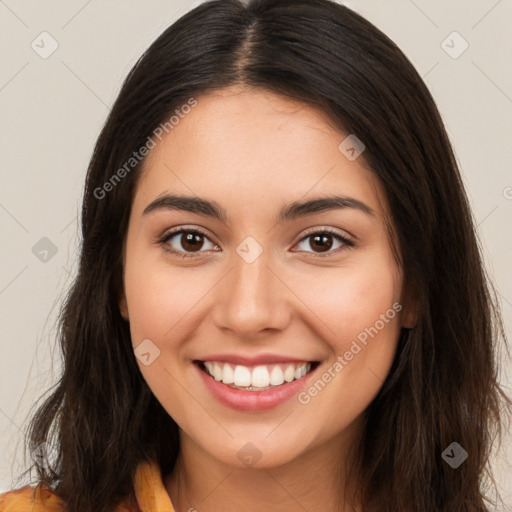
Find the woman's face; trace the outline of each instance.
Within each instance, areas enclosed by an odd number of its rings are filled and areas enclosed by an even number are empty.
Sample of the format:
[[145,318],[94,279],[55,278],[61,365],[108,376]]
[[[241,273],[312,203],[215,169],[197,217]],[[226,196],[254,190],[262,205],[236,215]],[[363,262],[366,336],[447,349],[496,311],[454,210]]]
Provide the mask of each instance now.
[[[402,275],[393,255],[384,218],[388,210],[385,194],[375,176],[364,167],[352,138],[342,144],[347,135],[335,129],[317,109],[265,91],[228,88],[199,97],[194,107],[181,109],[179,119],[149,154],[134,197],[124,253],[124,293],[119,306],[128,322],[140,370],[157,399],[182,429],[182,435],[201,452],[229,465],[269,467],[285,463],[323,446],[346,446],[360,430],[362,414],[381,388],[392,363],[401,326],[408,324],[402,304]],[[205,373],[208,365],[214,376]]]

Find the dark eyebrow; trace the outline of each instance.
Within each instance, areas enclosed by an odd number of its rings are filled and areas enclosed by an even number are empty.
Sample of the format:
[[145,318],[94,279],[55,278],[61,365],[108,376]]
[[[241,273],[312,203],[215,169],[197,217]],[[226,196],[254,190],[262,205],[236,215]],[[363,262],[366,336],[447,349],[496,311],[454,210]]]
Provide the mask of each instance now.
[[[281,223],[305,216],[328,210],[349,208],[358,210],[370,216],[376,217],[374,210],[364,203],[357,199],[340,195],[316,198],[303,202],[297,201],[290,203],[283,208],[279,214],[277,221]],[[152,202],[143,210],[143,216],[158,210],[177,210],[190,212],[200,214],[214,218],[223,222],[227,222],[227,213],[218,203],[193,196],[169,195],[163,195]]]

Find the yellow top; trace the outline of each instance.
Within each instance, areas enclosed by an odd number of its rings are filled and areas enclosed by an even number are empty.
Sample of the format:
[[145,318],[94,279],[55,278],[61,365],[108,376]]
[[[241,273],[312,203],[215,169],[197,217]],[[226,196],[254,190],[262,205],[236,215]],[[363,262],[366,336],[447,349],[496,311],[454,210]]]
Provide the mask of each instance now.
[[[159,465],[155,462],[142,462],[137,468],[134,485],[138,504],[142,512],[175,512],[163,483]],[[54,494],[52,490],[41,486],[33,487],[28,486],[0,494],[0,512],[62,512],[65,508],[61,500]],[[116,512],[129,512],[128,507],[122,503],[116,508]]]

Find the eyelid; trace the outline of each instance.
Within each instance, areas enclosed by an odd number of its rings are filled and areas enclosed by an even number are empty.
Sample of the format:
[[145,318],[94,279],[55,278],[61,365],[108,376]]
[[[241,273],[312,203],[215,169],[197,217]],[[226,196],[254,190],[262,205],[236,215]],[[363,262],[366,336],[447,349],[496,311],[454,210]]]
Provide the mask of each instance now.
[[[328,251],[324,253],[316,253],[313,251],[304,251],[307,253],[311,254],[316,258],[323,258],[334,257],[347,250],[356,246],[355,237],[345,232],[341,233],[337,229],[325,226],[325,227],[318,226],[309,229],[302,233],[300,238],[294,245],[294,247],[306,239],[313,235],[320,234],[328,234],[339,240],[342,244],[342,246],[333,251]],[[293,251],[296,252],[303,252],[301,251]]]
[[182,251],[178,251],[169,247],[165,247],[168,241],[175,236],[179,234],[187,233],[191,233],[200,235],[207,239],[216,246],[219,246],[206,231],[201,228],[197,227],[188,227],[184,225],[172,229],[166,232],[157,239],[156,243],[163,246],[164,250],[172,254],[185,258],[194,258],[204,250],[197,253],[189,253]]
[[318,227],[309,228],[304,232],[301,235],[299,242],[303,240],[306,237],[312,234],[321,233],[328,233],[339,237],[349,242],[355,243],[356,237],[344,230],[334,228],[327,226],[316,226]]
[[[299,239],[294,243],[294,247],[312,235],[317,234],[328,234],[336,238],[343,243],[342,247],[334,251],[329,251],[325,253],[318,253],[305,251],[317,257],[328,257],[337,254],[342,250],[351,248],[355,246],[355,237],[345,232],[341,233],[336,229],[329,227],[316,226],[309,229],[302,233]],[[203,236],[216,246],[220,245],[210,238],[210,236],[206,231],[198,227],[188,227],[184,225],[169,230],[157,239],[156,243],[164,246],[170,239],[179,234],[186,233],[193,233]],[[198,257],[203,251],[199,251],[194,254],[163,247],[166,251],[184,258],[191,258]],[[303,252],[301,251],[293,251],[296,252]]]

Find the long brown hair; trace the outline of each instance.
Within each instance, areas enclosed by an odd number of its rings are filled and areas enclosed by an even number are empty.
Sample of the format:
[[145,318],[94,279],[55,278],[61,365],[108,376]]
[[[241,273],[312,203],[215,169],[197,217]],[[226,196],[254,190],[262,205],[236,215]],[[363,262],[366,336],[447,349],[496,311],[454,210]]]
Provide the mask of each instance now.
[[[72,512],[108,512],[127,497],[136,506],[132,480],[138,462],[155,459],[165,474],[172,471],[179,449],[178,427],[151,392],[136,364],[128,327],[117,307],[122,279],[122,249],[138,175],[144,159],[126,171],[120,181],[111,179],[179,106],[207,91],[240,83],[273,91],[318,107],[344,132],[357,134],[366,146],[365,160],[385,188],[396,232],[406,283],[418,301],[420,312],[417,327],[402,332],[393,366],[377,397],[366,410],[366,427],[359,447],[358,472],[364,511],[485,512],[487,508],[482,478],[489,475],[489,454],[504,421],[500,408],[511,404],[498,383],[498,349],[505,336],[493,288],[486,277],[473,220],[452,148],[433,98],[410,62],[393,42],[369,22],[347,8],[329,0],[215,0],[199,5],[164,31],[136,63],[126,79],[98,139],[88,168],[82,209],[80,261],[77,276],[61,311],[59,336],[64,364],[60,382],[31,418],[28,448],[31,452],[45,441],[56,449],[49,468],[36,465],[39,482],[51,486]],[[453,470],[442,457],[443,451],[455,441],[470,455],[461,466]]]

